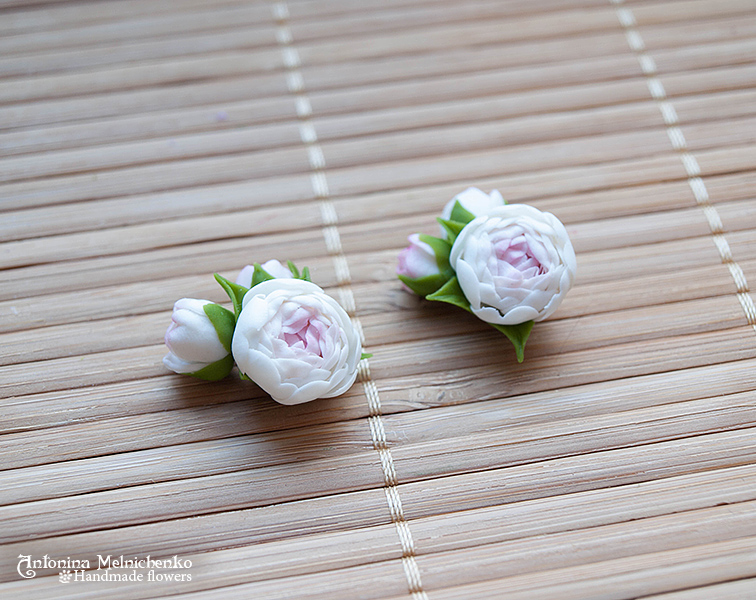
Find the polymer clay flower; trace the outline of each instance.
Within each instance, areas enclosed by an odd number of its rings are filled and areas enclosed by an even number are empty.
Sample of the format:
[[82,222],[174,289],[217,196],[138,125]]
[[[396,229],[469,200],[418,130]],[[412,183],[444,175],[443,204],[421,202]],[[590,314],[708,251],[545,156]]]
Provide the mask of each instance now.
[[576,257],[565,227],[555,216],[524,204],[513,204],[494,208],[473,220],[464,227],[454,241],[450,255],[450,263],[455,272],[460,286],[470,305],[471,311],[482,320],[496,325],[515,325],[530,321],[540,321],[551,315],[558,307],[575,280]]
[[208,380],[217,380],[227,376],[237,363],[241,378],[254,381],[277,401],[284,404],[297,404],[320,398],[332,397],[344,393],[355,381],[359,362],[372,356],[362,353],[360,337],[348,315],[338,303],[310,280],[310,272],[306,266],[301,272],[290,260],[285,266],[276,259],[244,267],[234,283],[216,273],[215,278],[230,298],[234,312],[207,300],[182,299],[175,304],[172,323],[166,334],[165,340],[170,352],[164,359],[165,366],[173,371]]
[[231,344],[233,356],[241,372],[255,382],[275,400],[283,404],[297,404],[320,398],[337,396],[349,389],[356,379],[358,364],[362,355],[360,338],[349,317],[340,305],[315,284],[305,280],[288,278],[263,281],[250,289],[244,297]]
[[503,206],[505,203],[504,199],[498,190],[493,190],[489,195],[477,188],[471,187],[458,194],[447,203],[444,207],[441,214],[441,219],[450,219],[451,215],[456,203],[459,202],[462,208],[474,216],[478,216],[486,213],[490,210],[497,207]]
[[[400,253],[397,275],[408,289],[427,300],[448,303],[472,313],[502,333],[513,343],[518,362],[523,362],[525,345],[535,322],[545,319],[555,311],[572,285],[576,270],[576,257],[565,227],[555,216],[523,204],[508,205],[497,190],[487,194],[476,188],[469,188],[447,203],[440,218],[442,238],[419,234],[410,235],[410,246]],[[438,269],[433,269],[431,253]]]
[[164,365],[173,372],[184,374],[190,374],[207,379],[218,379],[228,374],[233,366],[233,361],[230,356],[230,348],[221,341],[218,331],[211,320],[210,315],[224,311],[228,314],[227,318],[233,319],[233,315],[218,305],[206,300],[183,298],[174,303],[171,323],[165,335],[165,343],[170,353],[163,358]]

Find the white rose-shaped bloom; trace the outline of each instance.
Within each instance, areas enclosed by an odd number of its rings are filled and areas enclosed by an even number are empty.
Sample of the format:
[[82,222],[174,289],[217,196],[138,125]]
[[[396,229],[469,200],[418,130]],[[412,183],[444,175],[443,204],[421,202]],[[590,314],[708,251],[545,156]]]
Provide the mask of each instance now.
[[315,284],[300,279],[276,279],[263,282],[251,289],[245,296],[232,341],[232,354],[240,370],[281,404],[297,404],[317,399],[337,396],[348,390],[354,382],[362,352],[360,338],[349,317],[340,305]]
[[[277,260],[273,259],[261,264],[262,269],[275,278],[293,278],[293,275],[289,269]],[[237,277],[235,283],[250,288],[254,272],[254,265],[246,265],[240,272]]]
[[564,225],[552,213],[544,213],[529,205],[515,204],[494,208],[470,222],[461,232],[454,242],[450,256],[450,263],[456,274],[461,288],[470,303],[473,313],[486,322],[502,325],[515,325],[531,320],[540,321],[548,317],[556,310],[574,281],[576,269],[576,257]]
[[228,353],[219,340],[216,330],[204,311],[203,306],[213,303],[206,300],[184,298],[177,301],[174,305],[172,316],[172,322],[165,334],[165,343],[170,353],[163,358],[164,365],[169,369],[177,373],[194,373],[209,365],[226,357]]
[[478,216],[486,213],[492,209],[504,205],[504,199],[498,190],[493,190],[489,195],[477,188],[471,187],[452,198],[445,206],[440,216],[447,221],[450,217],[455,204],[458,200],[463,208],[477,217]]

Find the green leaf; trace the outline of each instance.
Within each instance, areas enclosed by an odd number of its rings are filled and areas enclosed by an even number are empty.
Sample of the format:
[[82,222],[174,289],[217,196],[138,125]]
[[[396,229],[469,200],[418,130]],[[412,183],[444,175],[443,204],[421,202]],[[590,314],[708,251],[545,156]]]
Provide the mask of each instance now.
[[311,279],[309,267],[304,267],[301,274],[301,279],[312,283],[312,279]]
[[450,218],[449,220],[462,223],[466,225],[475,218],[475,215],[464,208],[459,201],[456,201],[451,212]]
[[[424,234],[420,234],[418,237],[420,241],[429,245],[435,254],[437,265],[442,273],[447,271],[451,271],[449,260],[450,253],[452,248],[451,244],[445,240],[432,236]],[[448,277],[454,274],[451,272]]]
[[236,319],[235,314],[223,307],[217,304],[206,304],[202,308],[215,329],[221,343],[227,352],[231,353],[231,343],[235,327]]
[[470,304],[468,300],[465,296],[460,286],[456,276],[449,279],[439,290],[425,297],[427,300],[445,302],[459,307],[471,312]]
[[450,277],[453,277],[453,271],[451,275],[440,274],[428,276],[420,278],[412,279],[404,275],[398,275],[398,277],[408,288],[421,297],[425,297],[436,292],[443,287]]
[[259,263],[254,263],[254,270],[252,278],[251,283],[250,289],[254,287],[260,283],[270,280],[275,279],[272,275],[265,271]]
[[240,371],[239,374],[240,380],[247,381],[252,381],[250,377]]
[[231,371],[234,365],[233,355],[229,354],[221,360],[214,362],[200,370],[190,374],[191,376],[208,381],[217,381],[226,377]]
[[459,222],[450,220],[446,220],[441,218],[437,218],[437,220],[441,225],[447,233],[447,241],[449,244],[453,244],[459,234],[465,226],[467,224]]
[[287,266],[288,268],[291,272],[294,278],[298,279],[300,278],[300,274],[299,270],[291,260],[287,260]]
[[364,353],[364,351],[361,355],[361,360],[363,360],[371,358],[374,355],[371,353]]
[[493,327],[504,334],[514,345],[518,362],[522,363],[524,359],[524,351],[525,345],[535,322],[531,320],[517,325],[498,325],[492,324]]
[[[516,325],[501,325],[489,324],[493,327],[505,335],[514,345],[518,362],[522,363],[524,359],[524,351],[526,343],[534,324],[534,321],[529,321]],[[460,286],[456,276],[449,279],[439,290],[425,297],[427,300],[445,302],[457,306],[466,310],[472,312],[469,302],[465,296]]]
[[216,280],[224,289],[232,301],[236,318],[241,313],[243,296],[249,291],[246,287],[233,283],[216,273],[214,275]]

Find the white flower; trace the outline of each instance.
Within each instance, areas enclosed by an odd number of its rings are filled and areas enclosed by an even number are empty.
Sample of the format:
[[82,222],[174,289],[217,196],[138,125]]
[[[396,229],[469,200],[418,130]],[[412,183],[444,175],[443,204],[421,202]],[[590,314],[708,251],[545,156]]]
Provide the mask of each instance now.
[[485,322],[502,325],[515,325],[531,320],[540,321],[548,317],[556,310],[573,283],[576,270],[576,257],[566,230],[561,222],[554,216],[527,205],[515,204],[494,208],[470,222],[461,232],[454,242],[450,257],[451,266],[455,270],[461,289],[470,303],[473,313]]
[[172,316],[172,322],[165,334],[165,343],[170,353],[163,358],[164,365],[169,369],[177,373],[194,373],[226,357],[228,353],[219,340],[216,330],[202,307],[213,302],[205,300],[184,298],[177,301],[174,306]]
[[446,220],[450,218],[454,205],[458,200],[464,209],[476,216],[483,214],[494,208],[505,205],[504,199],[498,190],[493,190],[489,195],[477,188],[470,187],[453,198],[447,203],[441,213],[441,217]]
[[260,283],[249,291],[245,296],[232,341],[232,353],[240,370],[281,404],[297,404],[320,398],[337,396],[349,389],[355,380],[362,350],[359,336],[348,315],[338,303],[314,283],[298,279],[275,279]]
[[[275,278],[293,278],[293,275],[287,267],[281,264],[278,260],[273,259],[266,262],[261,265],[262,269]],[[251,286],[254,270],[254,265],[246,265],[240,272],[234,282],[247,288]]]

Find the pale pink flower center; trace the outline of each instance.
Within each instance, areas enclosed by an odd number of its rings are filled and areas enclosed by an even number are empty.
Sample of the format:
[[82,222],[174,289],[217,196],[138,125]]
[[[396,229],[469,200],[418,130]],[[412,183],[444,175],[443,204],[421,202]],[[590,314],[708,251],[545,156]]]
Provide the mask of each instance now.
[[523,279],[528,279],[545,273],[547,270],[532,253],[525,237],[521,235],[514,238],[508,238],[497,241],[494,245],[495,252],[498,263],[499,270],[498,275],[503,276],[512,276],[512,269],[519,271],[520,275]]
[[299,307],[285,320],[282,325],[280,338],[291,348],[299,349],[307,353],[323,357],[324,346],[328,324],[303,307]]

